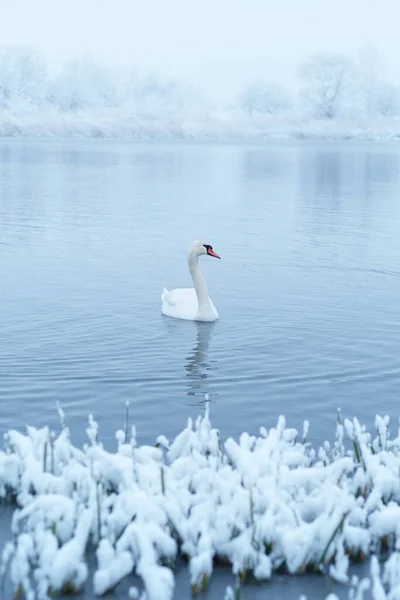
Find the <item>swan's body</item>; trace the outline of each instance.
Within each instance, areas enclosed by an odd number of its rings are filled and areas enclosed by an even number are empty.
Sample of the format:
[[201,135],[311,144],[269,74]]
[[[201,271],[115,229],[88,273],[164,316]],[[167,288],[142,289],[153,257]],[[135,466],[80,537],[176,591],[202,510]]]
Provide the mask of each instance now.
[[219,315],[211,299],[208,297],[208,303],[199,307],[198,299],[194,288],[181,288],[169,291],[165,287],[161,295],[162,303],[162,313],[167,316],[188,320],[201,321],[205,321],[210,322],[218,319]]
[[161,295],[162,305],[162,313],[167,316],[188,320],[203,321],[216,321],[219,317],[218,312],[209,296],[205,280],[199,268],[199,256],[206,254],[220,258],[213,250],[212,246],[196,241],[190,245],[189,249],[188,260],[189,268],[194,284],[194,288],[180,288],[168,291],[165,287]]

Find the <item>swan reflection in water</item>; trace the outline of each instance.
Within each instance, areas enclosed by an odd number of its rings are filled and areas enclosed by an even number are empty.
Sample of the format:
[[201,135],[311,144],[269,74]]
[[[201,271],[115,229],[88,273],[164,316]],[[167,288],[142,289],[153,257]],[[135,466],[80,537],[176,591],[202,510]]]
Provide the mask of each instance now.
[[188,392],[186,392],[188,396],[199,396],[199,401],[194,404],[201,404],[204,402],[205,394],[213,395],[211,388],[209,379],[214,367],[208,356],[209,347],[213,331],[216,326],[215,322],[206,323],[200,322],[194,322],[197,329],[196,341],[192,349],[187,357],[185,366],[187,377]]

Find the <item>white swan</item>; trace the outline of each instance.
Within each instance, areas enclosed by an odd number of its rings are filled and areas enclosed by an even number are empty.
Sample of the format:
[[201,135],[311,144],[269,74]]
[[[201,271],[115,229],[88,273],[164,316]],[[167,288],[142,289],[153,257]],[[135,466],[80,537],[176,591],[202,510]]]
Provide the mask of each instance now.
[[219,315],[214,305],[209,296],[205,280],[200,270],[198,262],[201,255],[207,255],[220,259],[219,255],[215,253],[211,245],[195,240],[190,244],[188,255],[188,260],[189,268],[194,284],[194,288],[181,288],[169,291],[164,287],[161,297],[162,303],[162,313],[167,316],[188,320],[203,321],[214,321],[218,319]]

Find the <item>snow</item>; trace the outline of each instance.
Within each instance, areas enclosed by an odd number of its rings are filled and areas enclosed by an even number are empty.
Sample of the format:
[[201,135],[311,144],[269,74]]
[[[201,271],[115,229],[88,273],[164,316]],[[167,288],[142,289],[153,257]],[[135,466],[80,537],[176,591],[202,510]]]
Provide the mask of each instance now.
[[108,590],[112,590],[122,579],[133,571],[134,565],[134,561],[131,554],[127,551],[123,551],[117,556],[114,555],[114,550],[107,540],[101,540],[99,550],[103,543],[103,553],[104,551],[104,544],[108,543],[112,556],[105,560],[105,556],[100,557],[99,551],[97,552],[97,556],[99,567],[94,576],[94,590],[97,595],[104,595]]
[[[135,428],[117,432],[115,452],[106,451],[99,440],[99,427],[91,414],[87,428],[88,442],[80,449],[73,446],[60,406],[61,431],[57,434],[46,427],[39,429],[28,427],[25,434],[15,431],[6,433],[0,457],[0,499],[17,503],[11,525],[12,537],[3,550],[0,575],[8,571],[15,590],[20,589],[27,598],[47,598],[54,594],[77,592],[86,586],[91,576],[96,595],[104,595],[133,572],[140,578],[147,600],[168,600],[174,598],[174,566],[179,556],[187,557],[191,586],[194,593],[208,587],[217,559],[231,565],[232,573],[240,583],[249,573],[262,582],[271,579],[277,571],[295,575],[310,570],[324,574],[339,583],[349,585],[349,598],[362,598],[369,586],[375,600],[400,598],[400,489],[398,479],[400,468],[400,437],[391,438],[389,417],[376,416],[374,435],[355,419],[339,419],[333,442],[314,449],[307,439],[310,424],[306,422],[301,436],[280,417],[275,427],[261,427],[258,436],[243,432],[237,441],[231,438],[222,443],[219,431],[212,427],[207,401],[204,416],[188,420],[186,427],[171,442],[160,434],[154,446],[138,445]],[[371,562],[370,580],[354,581],[349,574],[351,563],[369,558]],[[87,563],[89,554],[96,557],[96,568],[91,575]],[[388,552],[382,567],[377,561],[377,553]],[[129,596],[138,598],[139,590],[131,588]],[[226,597],[232,597],[233,590],[227,590]]]
[[129,111],[122,107],[101,111],[95,108],[71,112],[48,109],[32,110],[22,114],[15,110],[6,109],[0,112],[0,137],[57,138],[94,138],[140,140],[245,141],[288,140],[348,140],[371,141],[400,141],[400,117],[362,117],[329,119],[314,119],[295,114],[283,115],[248,115],[237,109],[214,109],[201,116],[176,114],[173,118],[161,112],[148,116]]

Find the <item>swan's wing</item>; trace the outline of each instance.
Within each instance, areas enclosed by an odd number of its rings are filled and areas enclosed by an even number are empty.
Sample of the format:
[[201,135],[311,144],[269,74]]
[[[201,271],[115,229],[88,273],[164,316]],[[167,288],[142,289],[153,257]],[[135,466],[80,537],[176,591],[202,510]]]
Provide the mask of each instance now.
[[169,291],[165,288],[164,287],[161,297],[163,305],[164,304],[166,304],[170,306],[175,306],[177,303],[177,293],[176,295],[177,290],[173,290]]
[[198,304],[197,301],[197,297],[194,288],[179,288],[169,291],[164,288],[162,295],[162,303],[172,307],[178,307],[181,312],[181,310],[185,311],[188,309],[193,311],[197,309]]
[[167,297],[169,295],[169,291],[164,286],[161,296],[161,301],[164,302],[164,301]]

